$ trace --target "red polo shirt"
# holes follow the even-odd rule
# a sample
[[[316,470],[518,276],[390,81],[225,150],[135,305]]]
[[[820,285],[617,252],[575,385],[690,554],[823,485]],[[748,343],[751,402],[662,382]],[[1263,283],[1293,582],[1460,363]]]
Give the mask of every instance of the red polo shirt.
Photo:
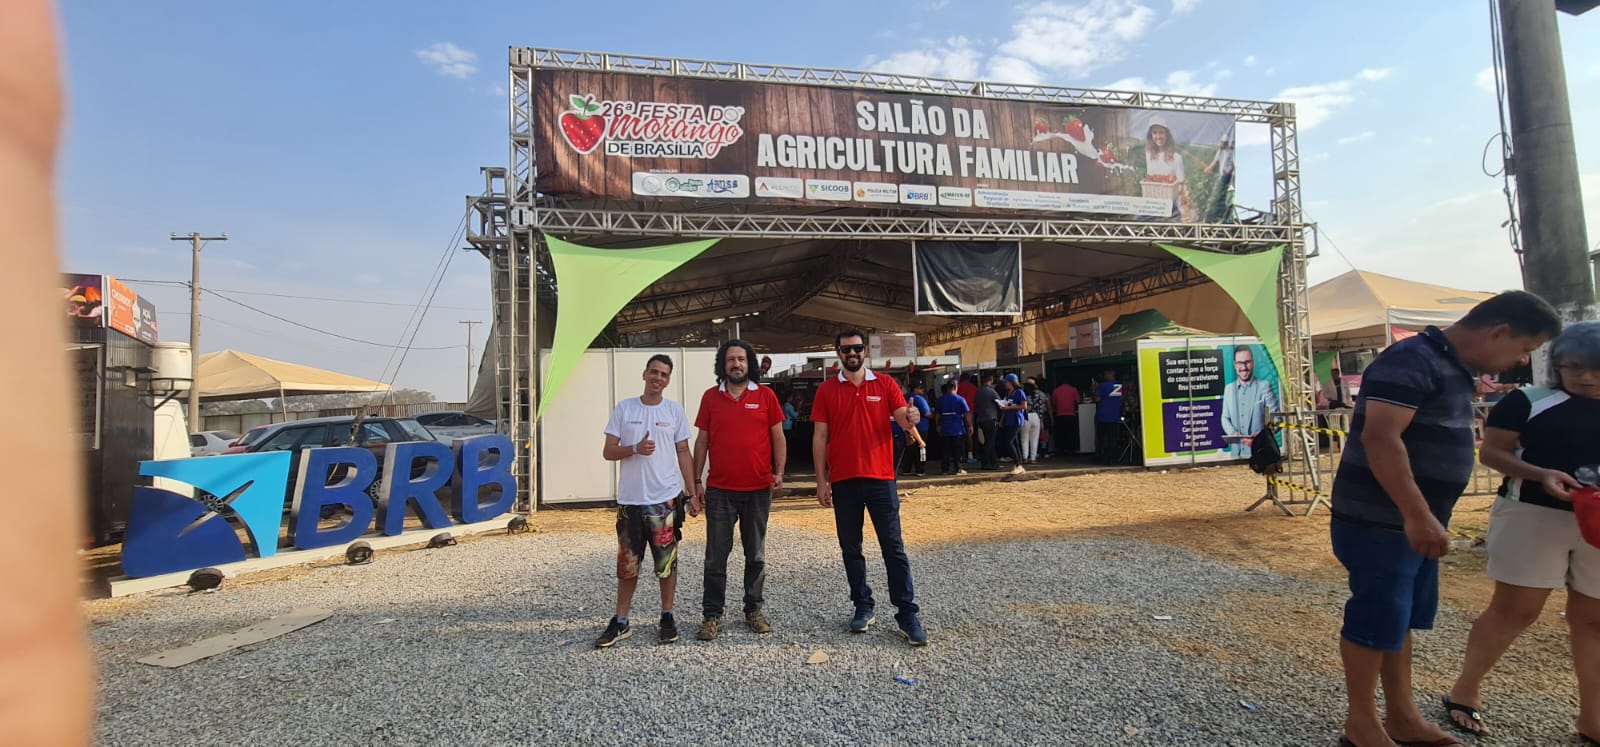
[[[775,394],[770,388],[752,382],[739,399],[734,399],[724,384],[710,388],[703,394],[695,424],[696,428],[707,434],[709,461],[708,487],[732,491],[754,491],[770,488],[772,483],[772,458],[771,426],[783,423],[783,412]]]
[[[895,480],[891,422],[894,411],[907,405],[898,384],[888,377],[879,377],[868,368],[863,383],[858,387],[848,381],[843,374],[823,382],[816,391],[811,413],[812,422],[828,423],[827,461],[829,481],[834,482],[856,478]]]

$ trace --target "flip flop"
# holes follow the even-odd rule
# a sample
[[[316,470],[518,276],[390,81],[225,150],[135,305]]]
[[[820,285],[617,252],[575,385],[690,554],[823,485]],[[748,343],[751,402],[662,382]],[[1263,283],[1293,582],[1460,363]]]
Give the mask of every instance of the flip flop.
[[[1449,724],[1457,730],[1477,736],[1487,736],[1487,726],[1484,720],[1480,709],[1454,702],[1447,694],[1440,698],[1447,712]],[[1453,716],[1457,713],[1465,715],[1478,727],[1476,730],[1462,725]]]
[[[1463,747],[1463,743],[1456,739],[1449,737],[1445,737],[1437,740],[1425,741],[1410,741],[1394,740],[1399,747]]]

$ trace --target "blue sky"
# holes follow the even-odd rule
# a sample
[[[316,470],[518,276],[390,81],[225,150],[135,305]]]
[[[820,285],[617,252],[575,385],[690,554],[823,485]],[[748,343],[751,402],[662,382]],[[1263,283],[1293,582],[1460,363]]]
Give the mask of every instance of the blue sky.
[[[1479,157],[1498,127],[1491,81],[1487,3],[1452,0],[1322,3],[1269,0],[1081,0],[1019,3],[928,0],[790,3],[486,3],[334,3],[289,0],[272,3],[63,3],[70,109],[60,190],[67,270],[164,281],[188,279],[188,247],[168,240],[169,232],[229,232],[230,241],[206,248],[202,284],[272,313],[348,337],[394,345],[463,212],[464,196],[481,188],[478,166],[506,162],[505,49],[513,45],[844,68],[876,68],[967,78],[1172,91],[1298,102],[1305,208],[1324,230],[1323,257],[1312,262],[1313,282],[1349,269],[1339,252],[1363,269],[1472,289],[1496,290],[1516,283],[1517,268],[1500,225],[1507,215],[1498,180],[1484,176]],[[396,384],[431,390],[444,400],[463,396],[465,320],[490,320],[486,265],[476,254],[456,255],[415,345],[409,356]],[[229,347],[375,378],[383,373],[391,351],[307,331],[212,297],[204,301],[204,351]],[[1600,240],[1600,13],[1560,21],[1592,244]],[[1246,144],[1239,154],[1240,204],[1266,207],[1271,195],[1267,148]],[[164,339],[187,339],[187,290],[173,286],[134,285],[161,308]],[[319,301],[285,296],[341,298],[362,303]]]

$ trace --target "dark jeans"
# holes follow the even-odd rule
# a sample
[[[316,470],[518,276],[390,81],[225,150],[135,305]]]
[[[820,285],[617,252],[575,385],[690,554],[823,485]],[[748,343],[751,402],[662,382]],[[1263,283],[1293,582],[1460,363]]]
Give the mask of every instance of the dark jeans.
[[[958,436],[942,436],[942,451],[941,472],[954,473],[960,471],[962,458],[965,452],[966,435]]]
[[[1022,465],[1022,454],[1020,450],[1020,442],[1021,426],[1015,425],[1006,425],[1001,428],[999,436],[1001,451],[1002,455],[1011,457],[1016,465]]]
[[[1102,464],[1111,464],[1121,456],[1118,448],[1121,438],[1121,423],[1096,421],[1095,426],[1097,446],[1096,451],[1096,462]]]
[[[1052,451],[1056,454],[1077,454],[1080,447],[1078,428],[1078,418],[1075,414],[1070,416],[1058,415],[1053,418],[1053,436]]]
[[[745,560],[743,609],[746,614],[761,609],[764,603],[763,593],[765,580],[764,543],[772,501],[770,490],[740,492],[708,487],[705,494],[705,509],[707,521],[707,537],[704,574],[703,613],[705,617],[720,617],[724,612],[728,557],[732,549],[734,525],[738,525]]]
[[[997,456],[997,429],[998,425],[996,421],[979,421],[977,426],[983,439],[983,443],[980,448],[979,459],[980,466],[984,469],[994,469],[998,467]]]
[[[896,620],[903,622],[920,611],[915,603],[911,572],[901,533],[897,482],[862,478],[833,482],[832,495],[836,529],[850,590],[850,599],[856,610],[875,609],[872,591],[867,582],[866,562],[862,552],[863,532],[863,512],[870,514],[886,568],[891,601],[898,610]]]

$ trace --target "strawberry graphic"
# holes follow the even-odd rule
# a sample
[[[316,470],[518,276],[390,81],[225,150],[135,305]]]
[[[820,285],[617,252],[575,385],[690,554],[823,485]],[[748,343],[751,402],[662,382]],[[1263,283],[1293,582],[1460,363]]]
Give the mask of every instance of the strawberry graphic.
[[[605,132],[607,118],[597,113],[602,107],[593,101],[594,96],[582,97],[574,95],[568,99],[574,108],[559,115],[562,133],[570,146],[582,154],[588,154],[597,147]]]
[[[1048,126],[1043,119],[1035,118],[1033,125],[1033,132],[1036,137],[1042,135],[1047,134],[1049,130]]]
[[[1071,139],[1081,141],[1085,141],[1085,126],[1082,120],[1074,116],[1063,119],[1062,131]]]

